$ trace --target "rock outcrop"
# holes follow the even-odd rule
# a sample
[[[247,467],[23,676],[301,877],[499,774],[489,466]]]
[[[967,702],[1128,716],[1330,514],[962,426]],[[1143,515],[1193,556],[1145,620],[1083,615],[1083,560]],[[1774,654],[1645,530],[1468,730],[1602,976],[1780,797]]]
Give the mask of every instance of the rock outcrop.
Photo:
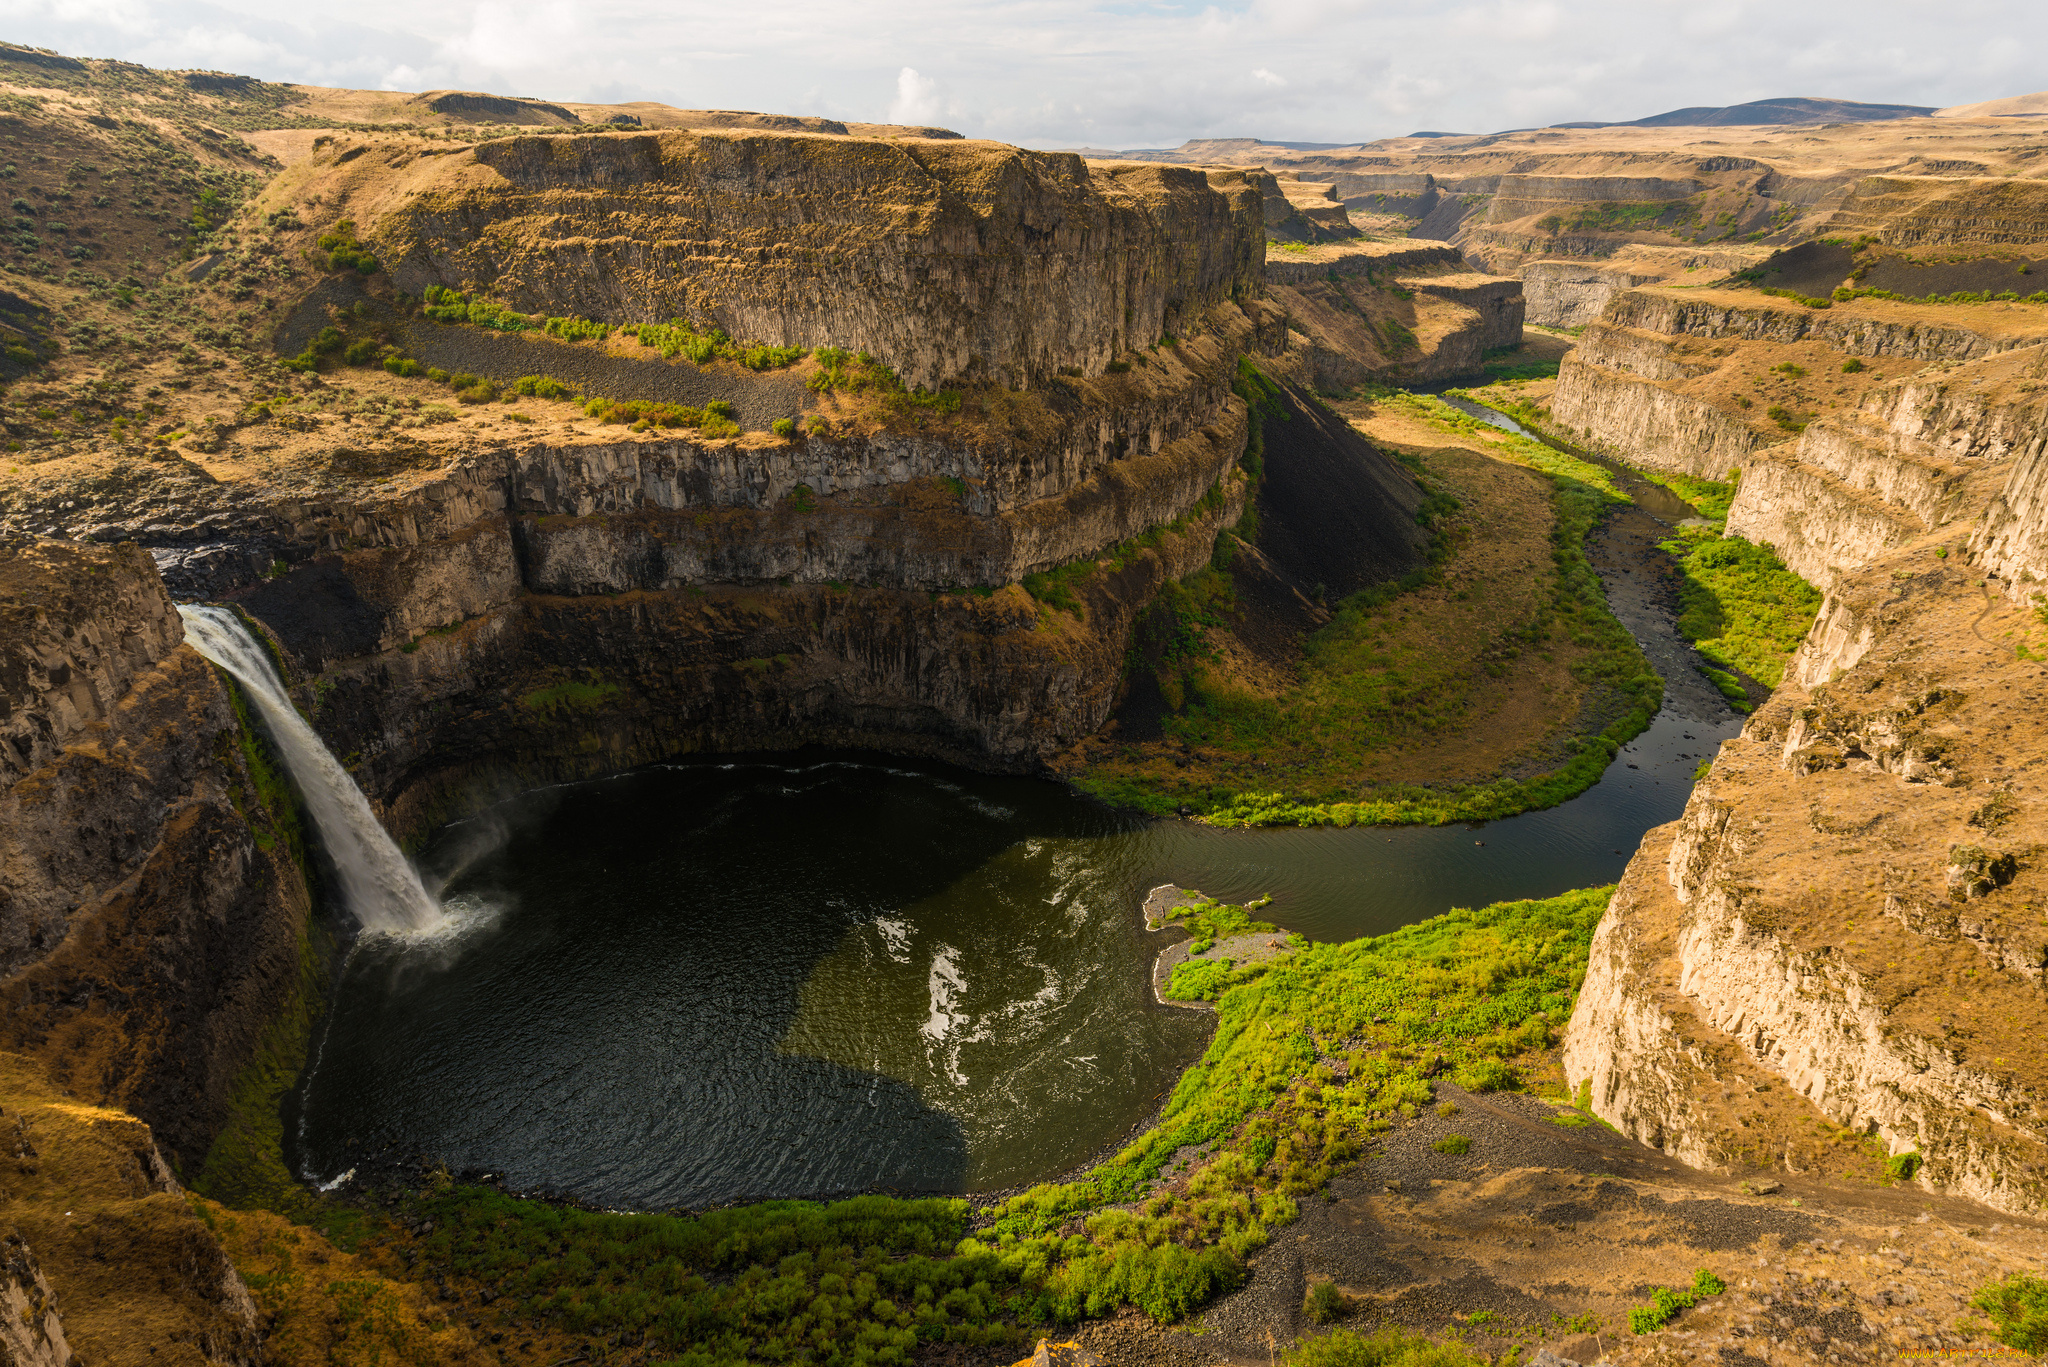
[[[1552,417],[1581,440],[1641,465],[1722,481],[1740,469],[1743,493],[1730,516],[1730,531],[1771,543],[1796,573],[1826,588],[1840,567],[1861,564],[1985,507],[1994,491],[1970,485],[1974,472],[2010,453],[2010,419],[1989,419],[1949,377],[1948,365],[2025,350],[2030,357],[2048,335],[2048,321],[2031,311],[1982,312],[1965,323],[1954,310],[1860,302],[1821,311],[1737,291],[1648,288],[1620,294],[1562,365],[1552,401]],[[1756,381],[1784,375],[1785,401],[1773,406]],[[1876,382],[1884,365],[1919,371],[1910,381]],[[1966,441],[1956,434],[1973,429],[1984,436]]]
[[[15,542],[2,554],[8,610],[0,625],[10,670],[9,703],[22,764],[7,773],[0,810],[0,1047],[38,1055],[61,1085],[146,1118],[181,1164],[197,1164],[226,1114],[235,1079],[254,1052],[257,1036],[297,988],[309,903],[300,864],[251,767],[233,700],[211,667],[187,646],[168,596],[139,548]]]
[[[914,386],[990,379],[1014,387],[1044,384],[1067,366],[1098,375],[1116,356],[1192,330],[1206,308],[1257,294],[1265,230],[1264,193],[1248,174],[1131,163],[1108,164],[977,141],[894,141],[734,130],[512,137],[457,151],[420,143],[335,144],[304,166],[298,192],[318,182],[382,254],[398,287],[417,295],[429,284],[480,290],[523,312],[581,316],[617,323],[684,318],[752,342],[871,351]]]
[[[1889,382],[1746,466],[1728,528],[1774,543],[1796,569],[1830,592],[1780,691],[1720,753],[1677,824],[1652,834],[1634,860],[1600,929],[1565,1051],[1567,1074],[1588,1085],[1595,1110],[1627,1133],[1701,1166],[1799,1165],[1815,1141],[1863,1145],[1892,1160],[1892,1174],[2018,1212],[2038,1212],[2048,1198],[2048,1119],[2035,1105],[2048,1076],[2033,1041],[2048,1024],[2041,991],[2048,960],[2038,851],[2048,812],[2027,772],[2048,750],[2035,718],[2044,693],[2035,614],[2039,469],[2048,430],[2035,374],[2048,345],[2038,343]]]
[[[17,1054],[0,1052],[0,1142],[10,1162],[5,1216],[0,1234],[0,1361],[30,1367],[88,1367],[95,1363],[146,1362],[157,1356],[215,1367],[251,1367],[276,1359],[265,1352],[262,1319],[249,1290],[165,1163],[149,1126],[113,1107],[79,1099],[58,1087],[34,1062]]]
[[[1755,264],[1769,255],[1768,248],[1715,245],[1711,247],[1668,247],[1631,243],[1604,259],[1534,260],[1525,262],[1520,269],[1529,323],[1563,329],[1582,328],[1597,321],[1615,296],[1643,285],[1665,282],[1689,274],[1702,283]]]
[[[1329,243],[1317,246],[1286,245],[1268,249],[1267,270],[1270,297],[1285,309],[1294,347],[1315,386],[1339,391],[1370,382],[1419,384],[1479,374],[1486,351],[1521,345],[1524,303],[1519,281],[1472,272],[1454,247],[1410,241]]]

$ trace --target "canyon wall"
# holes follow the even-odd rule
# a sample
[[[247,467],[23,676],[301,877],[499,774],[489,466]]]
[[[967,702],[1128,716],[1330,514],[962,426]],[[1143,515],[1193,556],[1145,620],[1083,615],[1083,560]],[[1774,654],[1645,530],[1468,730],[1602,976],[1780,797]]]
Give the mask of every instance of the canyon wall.
[[[1702,283],[1756,264],[1771,253],[1761,246],[1726,245],[1674,247],[1629,243],[1605,259],[1529,260],[1520,267],[1529,323],[1561,329],[1582,328],[1597,321],[1615,297],[1639,286],[1673,281],[1689,274]]]
[[[1862,300],[1820,311],[1748,291],[1649,288],[1620,293],[1562,364],[1552,400],[1552,418],[1579,441],[1642,466],[1723,481],[1740,469],[1741,493],[1728,521],[1731,532],[1772,544],[1795,572],[1825,589],[1843,566],[1858,565],[1985,508],[1994,491],[1971,483],[1988,458],[2004,459],[2003,424],[1971,408],[1948,377],[1948,367],[2041,346],[2048,324],[2036,311],[1991,305],[1969,310]],[[1776,406],[1758,381],[1783,373],[1800,391]],[[1883,367],[1913,372],[1911,380],[1880,383]],[[1975,427],[1986,434],[1973,443],[1957,434]]]
[[[135,546],[99,547],[59,541],[13,541],[0,556],[0,646],[12,757],[0,812],[0,1048],[35,1054],[58,1084],[91,1103],[125,1108],[148,1121],[175,1162],[192,1172],[226,1115],[234,1083],[262,1031],[299,986],[309,901],[289,819],[272,810],[279,790],[258,780],[231,695],[214,670],[182,642],[182,626],[148,556]]]
[[[1813,420],[1796,439],[1757,450],[1745,465],[1727,529],[1777,546],[1793,568],[1829,593],[1780,690],[1720,752],[1679,822],[1646,838],[1599,929],[1564,1053],[1568,1076],[1587,1085],[1594,1109],[1625,1133],[1703,1167],[1800,1166],[1818,1143],[1852,1146],[1892,1160],[1894,1177],[1970,1196],[2001,1209],[2035,1214],[2048,1198],[2048,1115],[2037,1108],[2048,1067],[2034,1043],[2048,1024],[2042,991],[2048,944],[2039,913],[2048,879],[2037,854],[2048,825],[2048,797],[2030,771],[2048,755],[2048,734],[2036,723],[2048,676],[2028,643],[2043,633],[2033,607],[2039,568],[2039,469],[2048,448],[2048,405],[2039,373],[2048,345],[1904,318],[1840,331],[1836,344],[1892,354],[1948,336],[1968,361],[1938,361],[1868,390],[1853,408]],[[1763,322],[1712,304],[1695,311],[1660,305],[1662,318],[1718,316],[1730,329],[1709,338],[1770,336]],[[1671,381],[1625,375],[1632,388]]]
[[[1520,281],[1473,272],[1453,246],[1403,240],[1330,243],[1312,247],[1290,244],[1268,249],[1266,267],[1269,297],[1285,310],[1294,360],[1310,383],[1321,390],[1342,391],[1370,383],[1425,384],[1478,375],[1487,352],[1521,345],[1525,307]]]
[[[871,351],[914,386],[990,380],[1014,387],[1041,385],[1067,366],[1098,375],[1116,355],[1191,331],[1206,308],[1259,292],[1269,176],[1138,163],[1084,163],[1079,157],[966,140],[875,139],[761,132],[672,132],[504,138],[457,150],[412,143],[335,144],[282,187],[298,193],[316,183],[379,249],[398,287],[417,296],[429,283],[482,291],[521,311],[581,316],[617,323],[684,318],[750,342]]]

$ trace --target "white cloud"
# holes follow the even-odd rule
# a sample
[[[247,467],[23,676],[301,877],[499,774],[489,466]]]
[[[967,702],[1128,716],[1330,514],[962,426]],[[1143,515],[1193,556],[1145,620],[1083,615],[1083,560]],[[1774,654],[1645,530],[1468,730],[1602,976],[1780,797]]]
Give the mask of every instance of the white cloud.
[[[937,81],[923,76],[913,68],[906,66],[901,69],[896,84],[897,94],[888,111],[886,122],[917,125],[932,124],[943,116]]]
[[[340,19],[333,7],[280,8],[271,0],[0,0],[0,19],[10,40],[164,66],[212,66],[284,81],[401,89],[452,85],[561,99],[630,100],[922,123],[1037,145],[1164,146],[1192,137],[1250,136],[1344,142],[1431,128],[1478,132],[1568,120],[1629,120],[1683,105],[1717,105],[1774,95],[1811,95],[1929,105],[1960,103],[2038,87],[2027,74],[2036,0],[1980,0],[1946,8],[1905,0],[1815,0],[1765,11],[1752,0],[1212,0],[1167,5],[1128,0],[874,0],[862,6],[821,7],[812,0],[756,0],[740,8],[682,0],[354,0]]]

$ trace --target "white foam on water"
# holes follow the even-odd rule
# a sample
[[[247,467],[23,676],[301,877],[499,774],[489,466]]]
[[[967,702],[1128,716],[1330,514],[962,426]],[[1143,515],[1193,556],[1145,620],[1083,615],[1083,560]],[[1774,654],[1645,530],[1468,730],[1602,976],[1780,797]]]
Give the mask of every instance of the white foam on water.
[[[968,1080],[959,1063],[961,1046],[977,1037],[960,1033],[970,1019],[959,1003],[966,989],[966,980],[959,963],[959,950],[941,943],[936,952],[928,976],[930,1012],[919,1031],[943,1053],[942,1067],[953,1086],[966,1087]]]
[[[910,945],[911,927],[907,921],[894,918],[879,918],[872,923],[882,939],[889,957],[897,963],[910,963]]]

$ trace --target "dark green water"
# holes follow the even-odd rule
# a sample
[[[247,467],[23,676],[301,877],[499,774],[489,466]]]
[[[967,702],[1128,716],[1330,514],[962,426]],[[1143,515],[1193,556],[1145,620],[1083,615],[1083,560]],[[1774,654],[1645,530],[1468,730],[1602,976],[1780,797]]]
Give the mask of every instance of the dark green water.
[[[1321,941],[1380,933],[1459,905],[1544,895],[1616,879],[1644,831],[1681,811],[1694,765],[1736,728],[1734,718],[1667,709],[1592,791],[1563,806],[1478,828],[1231,831],[1117,814],[1056,784],[864,755],[812,754],[668,765],[526,795],[446,831],[425,858],[465,917],[462,931],[427,940],[364,937],[347,966],[290,1129],[300,1170],[325,1180],[378,1155],[418,1155],[597,1202],[641,1208],[882,1188],[958,1191],[1038,1181],[1069,1169],[1140,1122],[1207,1041],[1206,1017],[1153,1002],[1147,973],[1158,944],[1143,932],[1138,907],[1146,888],[1172,880],[1234,901],[1273,894],[1269,917]]]

